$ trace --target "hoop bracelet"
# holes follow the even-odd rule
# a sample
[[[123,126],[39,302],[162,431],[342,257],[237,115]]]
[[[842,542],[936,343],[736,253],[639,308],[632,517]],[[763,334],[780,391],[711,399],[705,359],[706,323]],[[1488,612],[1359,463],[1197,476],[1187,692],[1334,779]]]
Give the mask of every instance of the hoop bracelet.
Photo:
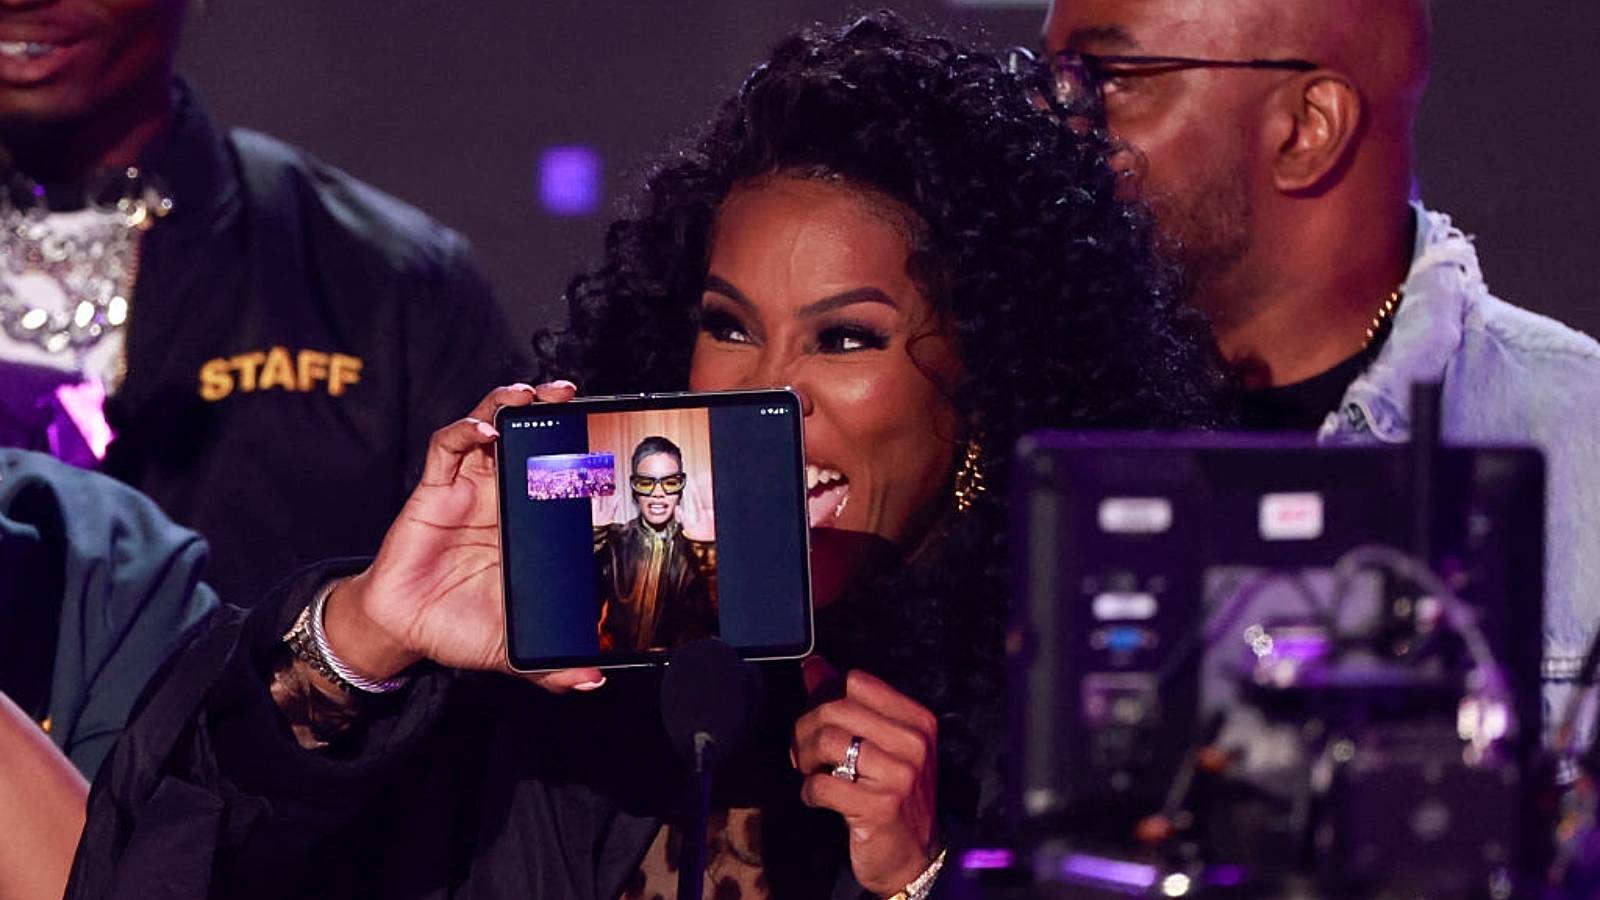
[[[333,652],[325,631],[324,618],[327,601],[333,591],[344,579],[337,579],[322,586],[285,636],[284,641],[295,656],[346,693],[385,694],[399,690],[409,683],[409,678],[404,676],[381,680],[372,680],[359,674]]]
[[[946,859],[947,850],[941,849],[939,853],[934,857],[925,870],[903,889],[891,897],[890,900],[926,900],[931,893],[934,884],[941,871]]]

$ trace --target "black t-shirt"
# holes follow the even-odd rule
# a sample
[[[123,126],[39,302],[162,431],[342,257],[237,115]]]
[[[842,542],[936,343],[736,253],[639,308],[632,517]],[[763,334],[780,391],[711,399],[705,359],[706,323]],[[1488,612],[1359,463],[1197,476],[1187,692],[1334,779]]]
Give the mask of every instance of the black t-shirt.
[[[1329,413],[1336,410],[1350,384],[1365,371],[1378,354],[1387,338],[1390,329],[1384,326],[1369,346],[1323,373],[1293,384],[1244,392],[1239,397],[1239,417],[1241,429],[1253,431],[1287,431],[1314,432],[1318,430]]]

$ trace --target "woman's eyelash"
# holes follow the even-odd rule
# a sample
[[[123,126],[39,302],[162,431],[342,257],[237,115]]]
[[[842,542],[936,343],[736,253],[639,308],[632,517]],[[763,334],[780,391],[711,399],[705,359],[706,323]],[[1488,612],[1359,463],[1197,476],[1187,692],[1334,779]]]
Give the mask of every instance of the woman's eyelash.
[[[882,350],[889,346],[890,336],[867,326],[851,324],[827,326],[819,331],[817,344],[821,352],[832,353],[852,352],[862,350]]]
[[[712,309],[702,311],[700,318],[700,330],[718,341],[741,343],[748,343],[751,339],[745,327],[732,315],[724,311]]]
[[[815,352],[833,354],[886,349],[891,343],[890,335],[866,325],[849,323],[822,326],[816,333]],[[753,343],[754,339],[745,325],[734,314],[718,309],[703,309],[700,315],[699,329],[716,341],[728,343]]]

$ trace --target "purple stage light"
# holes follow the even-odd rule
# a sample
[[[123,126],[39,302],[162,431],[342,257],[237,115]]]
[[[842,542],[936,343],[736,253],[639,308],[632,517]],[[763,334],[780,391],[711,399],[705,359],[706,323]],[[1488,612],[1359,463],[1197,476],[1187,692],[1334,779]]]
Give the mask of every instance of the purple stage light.
[[[601,200],[601,161],[599,153],[590,147],[576,145],[548,147],[541,153],[538,165],[538,192],[541,205],[548,214],[556,216],[581,216],[593,214],[599,209]]]
[[[1155,867],[1135,862],[1086,854],[1068,854],[1059,864],[1061,875],[1068,879],[1119,892],[1136,894],[1145,892],[1157,884],[1159,873]]]
[[[1004,869],[1011,867],[1015,861],[1015,855],[1013,851],[1001,848],[974,848],[966,851],[961,858],[961,869],[969,871]]]

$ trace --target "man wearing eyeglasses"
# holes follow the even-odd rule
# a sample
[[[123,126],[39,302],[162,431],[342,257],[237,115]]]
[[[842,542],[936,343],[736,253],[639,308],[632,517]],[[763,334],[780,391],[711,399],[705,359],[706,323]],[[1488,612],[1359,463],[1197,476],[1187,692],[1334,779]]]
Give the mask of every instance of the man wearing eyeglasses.
[[[1588,336],[1494,298],[1485,286],[1473,244],[1448,218],[1412,202],[1413,127],[1428,76],[1429,24],[1426,0],[1055,0],[1044,27],[1060,100],[1092,114],[1102,108],[1110,128],[1132,148],[1118,163],[1151,206],[1188,281],[1193,303],[1209,317],[1222,355],[1235,367],[1245,388],[1241,416],[1249,429],[1313,431],[1323,443],[1397,443],[1410,433],[1409,387],[1413,382],[1443,382],[1443,434],[1449,441],[1534,443],[1547,455],[1546,678],[1570,682],[1600,618],[1600,422],[1600,346]]]
[[[601,602],[599,623],[600,649],[610,651],[669,649],[687,641],[717,634],[714,543],[687,538],[679,519],[679,506],[688,483],[679,446],[665,437],[651,436],[641,441],[631,454],[629,486],[639,514],[627,523],[614,523],[595,529],[595,551]]]

